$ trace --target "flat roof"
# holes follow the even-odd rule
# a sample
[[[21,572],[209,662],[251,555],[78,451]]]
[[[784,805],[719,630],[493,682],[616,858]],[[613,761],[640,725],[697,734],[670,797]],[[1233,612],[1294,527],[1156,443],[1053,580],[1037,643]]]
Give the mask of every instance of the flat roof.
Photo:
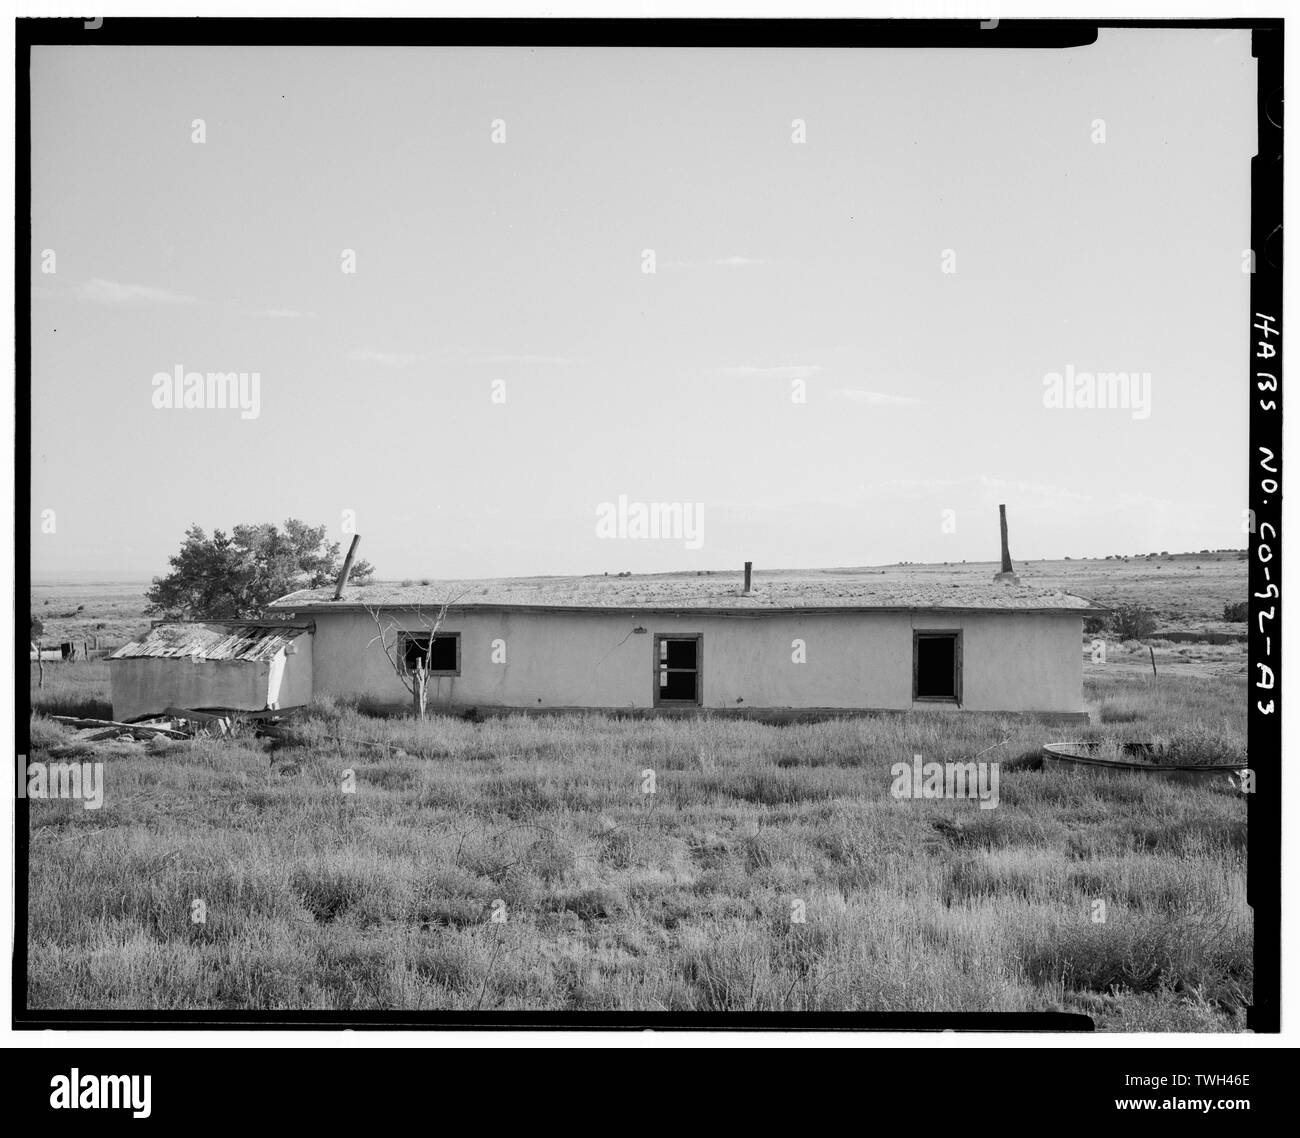
[[[273,602],[272,609],[311,613],[383,609],[491,608],[568,611],[694,612],[761,614],[766,612],[849,611],[867,610],[1072,613],[1101,608],[1085,598],[1026,582],[954,581],[948,574],[900,569],[843,569],[754,572],[752,593],[743,592],[743,574],[736,572],[531,577],[411,583],[374,583],[347,587],[343,601],[333,601],[334,587],[300,590]]]

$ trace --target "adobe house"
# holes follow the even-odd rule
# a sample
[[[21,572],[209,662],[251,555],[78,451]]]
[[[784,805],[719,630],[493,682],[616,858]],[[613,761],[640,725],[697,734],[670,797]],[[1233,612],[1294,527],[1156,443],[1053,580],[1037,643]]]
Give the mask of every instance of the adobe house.
[[[308,703],[313,693],[311,624],[278,622],[216,621],[192,622],[167,621],[156,623],[142,640],[126,644],[108,657],[113,717],[120,722],[163,713],[169,706],[190,710],[255,711],[285,709]]]
[[[1021,584],[1006,560],[995,580],[954,584],[940,572],[836,570],[730,575],[685,573],[648,576],[537,577],[407,586],[377,584],[356,587],[297,591],[275,602],[271,610],[314,622],[312,673],[315,691],[408,708],[412,701],[394,668],[429,668],[429,711],[549,711],[585,709],[653,715],[710,712],[779,717],[885,710],[1013,712],[1064,720],[1083,719],[1081,625],[1094,606],[1083,598]]]

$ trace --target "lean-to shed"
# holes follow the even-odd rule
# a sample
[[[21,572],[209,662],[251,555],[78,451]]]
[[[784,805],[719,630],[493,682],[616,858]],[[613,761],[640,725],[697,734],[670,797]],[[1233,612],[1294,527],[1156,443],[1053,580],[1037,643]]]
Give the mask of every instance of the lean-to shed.
[[[141,640],[128,643],[109,657],[111,691],[114,719],[125,721],[161,713],[170,707],[198,710],[232,710],[253,711],[284,709],[308,703],[312,694],[312,623],[224,621],[182,622],[158,622]]]

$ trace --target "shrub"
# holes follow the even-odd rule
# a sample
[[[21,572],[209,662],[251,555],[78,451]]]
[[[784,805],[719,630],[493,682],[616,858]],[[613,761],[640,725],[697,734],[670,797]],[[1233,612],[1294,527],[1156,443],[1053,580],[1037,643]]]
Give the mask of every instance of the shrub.
[[[1156,626],[1155,618],[1149,609],[1139,604],[1123,604],[1113,607],[1110,618],[1110,628],[1113,635],[1120,640],[1142,640],[1152,635]]]
[[[1226,622],[1245,622],[1248,618],[1248,602],[1229,602],[1224,604],[1222,620]]]

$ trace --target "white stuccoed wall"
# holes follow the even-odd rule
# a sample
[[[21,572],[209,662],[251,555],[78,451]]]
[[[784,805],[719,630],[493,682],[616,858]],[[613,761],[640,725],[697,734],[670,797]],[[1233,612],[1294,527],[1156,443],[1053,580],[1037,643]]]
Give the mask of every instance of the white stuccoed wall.
[[[760,616],[514,612],[472,609],[449,617],[440,631],[461,633],[461,676],[435,679],[430,690],[430,706],[469,707],[650,709],[655,705],[654,633],[703,633],[703,705],[715,709],[911,709],[913,628],[960,629],[963,633],[963,706],[966,710],[1068,712],[1082,711],[1082,614],[966,613],[843,613],[828,615],[775,614]],[[409,705],[409,698],[377,643],[375,624],[365,612],[303,613],[317,622],[312,654],[315,691]],[[412,631],[422,631],[419,621],[392,609],[385,615]],[[792,663],[792,641],[805,641],[807,663]],[[504,640],[507,663],[492,663],[494,640]],[[629,635],[639,624],[647,633]]]

